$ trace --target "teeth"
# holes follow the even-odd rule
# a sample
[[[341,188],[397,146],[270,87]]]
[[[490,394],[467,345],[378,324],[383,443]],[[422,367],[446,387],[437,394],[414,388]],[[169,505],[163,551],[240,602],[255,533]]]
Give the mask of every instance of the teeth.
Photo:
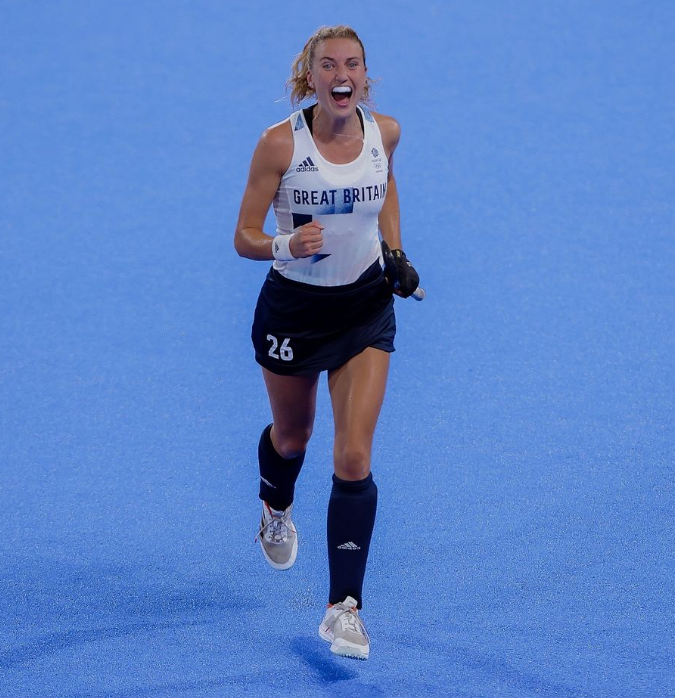
[[[352,90],[350,87],[346,86],[337,86],[339,87],[334,87],[332,91],[334,93],[346,93],[351,94]]]

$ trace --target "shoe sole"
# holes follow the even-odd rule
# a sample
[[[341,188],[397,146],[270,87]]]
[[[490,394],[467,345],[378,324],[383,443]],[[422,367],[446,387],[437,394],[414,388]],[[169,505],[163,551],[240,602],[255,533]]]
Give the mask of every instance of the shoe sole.
[[[291,555],[289,559],[286,563],[278,563],[272,560],[268,555],[264,547],[262,538],[259,539],[259,543],[265,558],[269,564],[269,565],[278,570],[286,570],[293,566],[297,558],[298,546],[297,530],[296,532],[296,537],[291,551]]]
[[[331,643],[330,651],[339,656],[361,660],[364,661],[369,659],[369,648],[358,647],[350,644],[339,645],[335,643],[331,632],[321,624],[319,627],[319,634],[322,639]]]

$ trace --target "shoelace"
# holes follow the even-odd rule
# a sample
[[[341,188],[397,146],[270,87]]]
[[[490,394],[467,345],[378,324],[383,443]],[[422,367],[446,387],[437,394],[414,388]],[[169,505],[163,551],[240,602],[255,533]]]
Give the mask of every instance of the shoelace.
[[[282,543],[286,541],[288,537],[288,529],[287,522],[290,516],[291,508],[289,507],[281,516],[275,515],[272,511],[268,510],[271,519],[261,528],[255,541],[264,536],[267,541],[274,543]]]
[[[364,624],[359,615],[354,608],[349,608],[341,611],[336,617],[336,621],[341,621],[345,630],[358,634],[362,634],[370,642],[369,637]]]

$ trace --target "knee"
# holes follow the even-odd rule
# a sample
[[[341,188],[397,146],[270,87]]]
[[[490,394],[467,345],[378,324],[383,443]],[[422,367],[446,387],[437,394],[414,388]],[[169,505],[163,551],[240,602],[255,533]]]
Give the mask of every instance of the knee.
[[[370,472],[370,454],[368,450],[364,448],[354,447],[348,447],[335,451],[335,473],[339,479],[354,481],[366,478]]]
[[[301,429],[285,430],[279,429],[275,424],[271,436],[274,448],[281,457],[285,459],[295,458],[305,453],[309,441],[312,433],[311,427]]]

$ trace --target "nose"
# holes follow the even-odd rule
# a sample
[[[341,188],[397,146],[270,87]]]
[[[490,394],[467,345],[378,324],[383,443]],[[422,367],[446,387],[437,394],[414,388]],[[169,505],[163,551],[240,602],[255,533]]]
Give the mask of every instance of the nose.
[[[347,72],[346,67],[342,66],[338,66],[337,69],[336,74],[336,78],[338,82],[345,82],[347,79]]]

